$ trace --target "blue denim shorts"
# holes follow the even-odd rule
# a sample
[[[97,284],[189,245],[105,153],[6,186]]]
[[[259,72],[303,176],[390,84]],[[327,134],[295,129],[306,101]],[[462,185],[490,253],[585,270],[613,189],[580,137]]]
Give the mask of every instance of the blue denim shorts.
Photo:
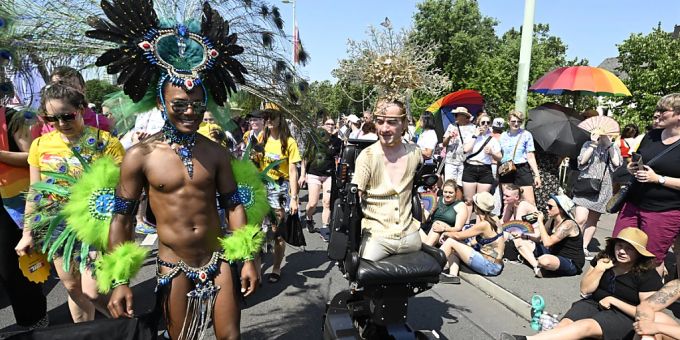
[[[479,274],[486,276],[497,276],[502,272],[503,266],[502,264],[497,264],[485,258],[482,254],[478,252],[473,250],[470,256],[469,266],[471,269]]]
[[[559,268],[551,273],[554,275],[563,276],[571,276],[576,275],[581,273],[581,269],[570,259],[565,257],[551,254],[548,248],[541,244],[540,243],[536,245],[534,252],[535,257],[537,258],[543,255],[552,255],[558,258],[559,262]]]

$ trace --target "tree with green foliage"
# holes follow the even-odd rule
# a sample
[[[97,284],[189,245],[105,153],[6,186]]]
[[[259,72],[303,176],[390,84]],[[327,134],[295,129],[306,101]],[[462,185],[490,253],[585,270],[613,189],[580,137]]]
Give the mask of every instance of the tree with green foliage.
[[[120,88],[106,81],[98,79],[94,79],[86,81],[85,86],[87,97],[88,102],[93,103],[99,108],[107,95],[115,92],[120,91]]]
[[[680,92],[680,39],[672,37],[672,33],[663,31],[659,25],[648,34],[644,35],[640,33],[632,35],[618,46],[619,54],[618,59],[621,66],[617,69],[628,75],[622,80],[633,96],[624,98],[621,104],[613,108],[616,117],[620,124],[634,123],[643,128],[651,123],[656,103],[660,97],[667,94]]]
[[[498,41],[495,31],[495,27],[498,22],[494,18],[483,16],[476,0],[426,0],[417,5],[417,11],[414,17],[414,27],[410,37],[416,44],[424,46],[435,43],[442,47],[434,51],[435,60],[433,66],[443,71],[452,82],[452,89],[461,89],[465,87],[465,81],[473,75],[479,62],[491,55]]]

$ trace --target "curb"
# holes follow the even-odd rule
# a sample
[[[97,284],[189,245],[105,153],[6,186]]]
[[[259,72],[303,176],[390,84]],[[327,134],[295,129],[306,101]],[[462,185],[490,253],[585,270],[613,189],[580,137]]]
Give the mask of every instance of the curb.
[[[482,276],[475,273],[468,273],[461,270],[458,275],[465,281],[474,286],[486,294],[502,304],[517,315],[527,321],[531,322],[531,305],[514,294]]]

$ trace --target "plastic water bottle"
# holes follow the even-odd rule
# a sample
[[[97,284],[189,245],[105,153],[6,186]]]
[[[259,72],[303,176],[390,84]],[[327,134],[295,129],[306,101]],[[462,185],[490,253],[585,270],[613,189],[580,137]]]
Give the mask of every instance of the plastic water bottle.
[[[549,329],[550,325],[550,315],[546,312],[544,311],[541,315],[539,320],[540,328],[541,331],[545,331]]]
[[[531,305],[532,309],[531,310],[531,328],[536,331],[541,331],[541,320],[543,311],[545,307],[545,303],[543,298],[539,295],[535,294],[537,295],[532,296]]]

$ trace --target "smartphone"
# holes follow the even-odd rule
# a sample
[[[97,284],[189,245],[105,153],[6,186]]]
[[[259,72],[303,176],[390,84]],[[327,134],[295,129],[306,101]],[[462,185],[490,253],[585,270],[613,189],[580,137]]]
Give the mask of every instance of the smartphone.
[[[537,222],[537,217],[535,214],[531,213],[532,214],[528,214],[521,217],[522,221],[528,222],[528,223],[532,224]]]
[[[637,153],[638,152],[633,152],[631,155],[631,162],[633,163],[637,163],[638,169],[643,170],[644,168],[644,166],[641,154]]]

